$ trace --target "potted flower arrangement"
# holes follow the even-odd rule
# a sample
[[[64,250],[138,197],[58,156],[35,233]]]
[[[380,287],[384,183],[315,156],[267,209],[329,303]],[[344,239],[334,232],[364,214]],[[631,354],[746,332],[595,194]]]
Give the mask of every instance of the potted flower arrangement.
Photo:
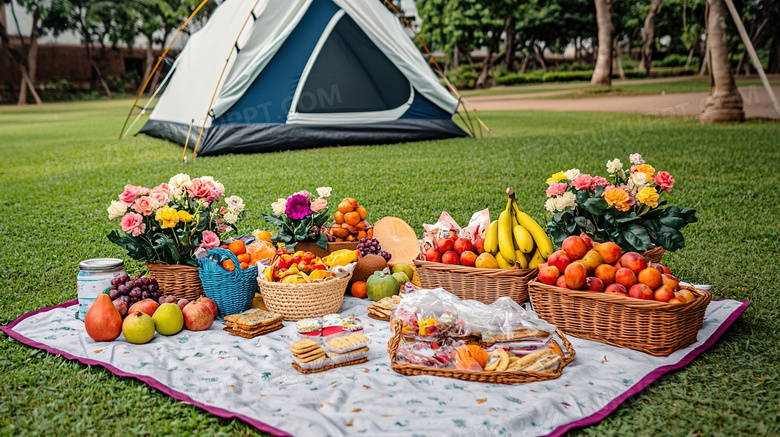
[[[191,179],[188,174],[177,174],[166,183],[150,188],[128,184],[116,200],[112,200],[108,210],[109,220],[119,219],[121,230],[114,230],[108,234],[107,238],[127,251],[128,256],[138,261],[146,263],[151,275],[157,279],[161,289],[168,294],[185,294],[189,298],[202,293],[197,271],[198,264],[194,254],[198,248],[209,249],[220,245],[220,241],[234,233],[236,224],[244,215],[245,202],[238,196],[225,197],[224,185],[209,176]],[[185,277],[167,277],[167,275],[188,275]],[[183,290],[188,286],[200,291]]]
[[[646,163],[640,154],[631,154],[630,159],[631,165],[629,172],[625,170],[621,161],[617,159],[607,162],[608,178],[581,173],[577,168],[554,174],[548,179],[547,198],[545,204],[550,220],[547,225],[547,230],[558,247],[568,235],[579,235],[584,232],[597,242],[613,241],[625,251],[643,251],[660,247],[673,252],[685,246],[684,235],[679,231],[688,224],[696,222],[695,210],[676,206],[667,206],[667,200],[661,200],[662,196],[671,192],[675,182],[671,174],[665,171],[658,171],[651,165]]]
[[[274,244],[283,243],[286,250],[293,251],[298,243],[313,243],[326,251],[328,247],[327,235],[322,232],[325,228],[323,226],[328,218],[328,204],[326,199],[331,193],[331,187],[320,187],[316,189],[318,197],[306,190],[299,191],[287,198],[280,198],[271,205],[273,214],[263,216],[265,221],[280,227],[278,234],[271,239]]]

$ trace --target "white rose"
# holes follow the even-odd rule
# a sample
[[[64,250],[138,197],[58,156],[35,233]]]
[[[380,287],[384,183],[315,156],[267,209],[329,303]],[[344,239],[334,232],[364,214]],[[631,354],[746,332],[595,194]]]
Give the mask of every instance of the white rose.
[[[168,184],[170,189],[175,192],[181,187],[186,187],[191,181],[189,175],[183,173],[179,173],[170,179]]]
[[[567,191],[563,195],[559,196],[560,198],[560,210],[564,210],[567,208],[573,209],[576,208],[576,197],[573,192]]]
[[[231,211],[227,211],[223,216],[226,222],[230,224],[235,224],[238,219],[238,218],[237,214],[236,214]]]
[[[244,210],[245,206],[243,199],[237,196],[231,196],[225,200],[229,210],[230,210],[236,214],[240,214]]]
[[[607,166],[607,170],[610,174],[614,174],[619,171],[623,169],[623,165],[621,161],[617,158],[612,161],[608,161],[606,165]]]
[[[572,168],[564,173],[564,174],[569,181],[571,181],[580,175],[580,170],[575,168]]]
[[[548,212],[553,213],[556,211],[556,207],[554,197],[552,197],[547,199],[544,205]]]
[[[638,165],[646,163],[645,162],[641,155],[642,154],[636,153],[630,155],[630,162],[635,165]]]
[[[129,206],[129,205],[124,202],[120,201],[112,200],[110,205],[107,210],[108,211],[109,219],[115,219],[124,216]]]
[[[284,213],[285,212],[287,199],[281,198],[279,198],[277,202],[272,203],[273,214],[276,215],[280,215]]]
[[[631,176],[628,182],[629,188],[632,192],[635,187],[638,190],[647,184],[647,175],[643,172],[636,172],[631,174]]]
[[[331,193],[332,188],[330,187],[318,187],[316,191],[321,198],[329,197]]]

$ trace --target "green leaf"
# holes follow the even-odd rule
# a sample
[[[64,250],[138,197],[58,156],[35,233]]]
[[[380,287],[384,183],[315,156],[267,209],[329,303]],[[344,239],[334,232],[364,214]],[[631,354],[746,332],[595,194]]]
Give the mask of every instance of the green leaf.
[[[547,226],[547,233],[551,238],[556,247],[559,248],[563,241],[568,235],[567,233],[553,222],[549,222]]]
[[[569,235],[574,235],[576,232],[577,228],[577,224],[575,222],[571,222],[573,223],[569,223],[566,227],[567,232],[568,230]]]
[[[316,244],[324,249],[328,249],[328,239],[326,235],[322,233],[320,233],[316,242]]]
[[[582,205],[584,205],[589,199],[590,201],[590,197],[587,191],[583,190],[576,192],[576,200],[577,204]]]
[[[627,242],[639,251],[641,252],[647,250],[652,245],[652,241],[645,228],[637,224],[630,224],[626,229],[623,234]]]
[[[560,222],[563,217],[566,213],[567,212],[561,211],[557,212],[553,215],[553,220],[556,222]]]
[[[129,257],[140,262],[144,262],[154,260],[156,256],[154,249],[143,239],[139,237],[133,237],[123,233],[121,235],[118,231],[114,230],[107,235],[108,240],[124,249]]]
[[[684,247],[685,245],[685,240],[683,234],[678,230],[674,228],[661,225],[657,234],[658,242],[665,250],[673,252]]]
[[[263,220],[268,223],[283,227],[285,223],[282,219],[276,216],[268,215],[263,215]]]
[[[178,264],[180,260],[180,255],[175,241],[162,234],[157,234],[153,237],[155,245],[154,249],[162,252],[162,257],[163,261],[169,264]]]
[[[294,231],[294,236],[297,241],[305,241],[308,235],[309,227],[308,223],[305,221],[300,222]]]
[[[583,207],[589,212],[595,216],[599,216],[603,215],[608,207],[607,203],[604,199],[600,198],[590,198],[584,203]]]
[[[684,218],[680,217],[672,216],[661,216],[658,220],[662,225],[673,228],[678,230],[687,225],[687,223]]]
[[[326,210],[322,210],[315,215],[314,218],[313,226],[317,227],[318,228],[322,226],[327,220],[329,216],[329,215]]]
[[[594,197],[597,198],[601,198],[605,189],[605,187],[601,185],[597,185],[594,190]]]
[[[581,228],[587,231],[592,233],[596,231],[596,227],[592,221],[582,216],[575,216],[574,219],[575,223]]]
[[[611,225],[615,225],[615,223],[617,215],[614,211],[606,211],[604,214],[604,218],[607,223]]]

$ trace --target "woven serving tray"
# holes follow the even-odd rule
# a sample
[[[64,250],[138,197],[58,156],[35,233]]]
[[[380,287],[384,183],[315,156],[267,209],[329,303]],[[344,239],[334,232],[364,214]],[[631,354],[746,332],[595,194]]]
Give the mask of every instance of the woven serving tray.
[[[322,372],[333,369],[339,367],[344,367],[358,364],[367,362],[369,358],[365,357],[363,358],[339,364],[333,364],[325,366],[322,368],[314,370],[310,370],[304,369],[294,362],[291,363],[292,367],[301,373],[305,374],[309,374]]]

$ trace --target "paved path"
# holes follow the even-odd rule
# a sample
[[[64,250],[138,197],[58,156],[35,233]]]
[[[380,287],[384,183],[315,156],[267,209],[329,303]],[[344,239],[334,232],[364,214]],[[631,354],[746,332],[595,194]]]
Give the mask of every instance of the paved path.
[[[678,93],[629,96],[546,99],[535,99],[537,98],[570,92],[569,91],[545,91],[534,93],[507,95],[465,97],[468,104],[478,110],[540,110],[563,111],[598,111],[655,114],[666,116],[691,117],[699,115],[704,107],[707,96],[707,92]],[[740,88],[746,117],[759,117],[780,118],[763,86],[753,85]],[[776,96],[780,97],[780,87],[773,87]]]

